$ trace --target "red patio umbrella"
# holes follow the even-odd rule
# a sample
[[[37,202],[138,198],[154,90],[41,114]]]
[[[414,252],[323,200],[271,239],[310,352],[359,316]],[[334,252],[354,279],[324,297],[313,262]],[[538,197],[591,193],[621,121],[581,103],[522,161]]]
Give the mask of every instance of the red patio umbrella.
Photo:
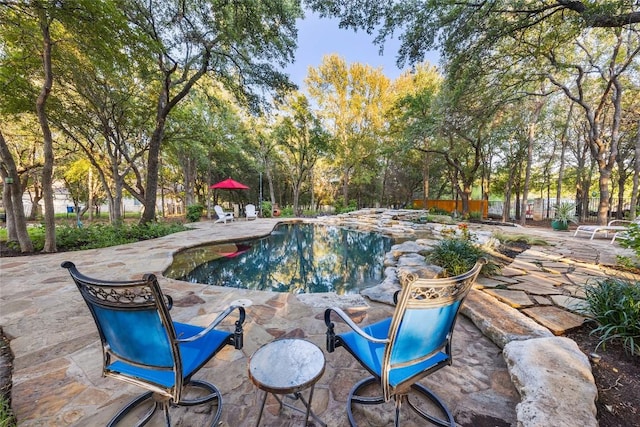
[[[230,178],[229,178],[212,185],[209,187],[213,189],[217,189],[238,190],[249,189],[249,187],[245,185]]]

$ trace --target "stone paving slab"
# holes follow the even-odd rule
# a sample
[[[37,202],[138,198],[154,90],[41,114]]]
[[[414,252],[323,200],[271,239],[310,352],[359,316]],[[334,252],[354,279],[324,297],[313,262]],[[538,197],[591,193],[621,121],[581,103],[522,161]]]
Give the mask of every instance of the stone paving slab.
[[[495,297],[499,300],[509,305],[514,308],[519,308],[534,305],[534,302],[531,300],[526,292],[517,290],[489,289],[484,290],[486,293]]]
[[[529,316],[537,322],[550,330],[555,335],[561,335],[570,330],[581,326],[586,319],[585,317],[572,313],[555,306],[544,306],[540,307],[523,308],[522,312]]]

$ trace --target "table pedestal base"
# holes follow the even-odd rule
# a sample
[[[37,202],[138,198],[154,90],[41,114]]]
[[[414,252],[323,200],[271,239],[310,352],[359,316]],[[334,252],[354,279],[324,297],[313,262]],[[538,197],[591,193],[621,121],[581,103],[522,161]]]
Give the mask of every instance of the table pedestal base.
[[[280,406],[280,412],[286,407],[295,411],[305,414],[305,422],[304,426],[307,426],[309,421],[309,416],[310,416],[323,427],[327,427],[327,425],[315,414],[311,408],[311,404],[315,385],[310,387],[308,402],[304,397],[301,392],[297,392],[290,394],[284,395],[284,397],[293,400],[300,400],[305,408],[304,410],[286,402],[276,394],[265,391],[258,419],[256,423],[256,427],[259,426],[263,411],[267,400],[268,394],[272,394],[278,402]]]

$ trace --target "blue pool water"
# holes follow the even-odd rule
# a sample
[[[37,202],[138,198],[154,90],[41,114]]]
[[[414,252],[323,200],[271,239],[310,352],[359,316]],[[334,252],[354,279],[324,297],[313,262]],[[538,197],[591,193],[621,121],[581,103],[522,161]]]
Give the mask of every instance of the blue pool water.
[[[298,223],[279,225],[270,236],[255,240],[196,247],[177,253],[171,266],[164,276],[184,281],[221,286],[279,292],[306,293],[335,292],[339,294],[358,293],[361,289],[378,284],[383,278],[383,261],[393,242],[391,238],[376,233],[355,231],[339,227]]]

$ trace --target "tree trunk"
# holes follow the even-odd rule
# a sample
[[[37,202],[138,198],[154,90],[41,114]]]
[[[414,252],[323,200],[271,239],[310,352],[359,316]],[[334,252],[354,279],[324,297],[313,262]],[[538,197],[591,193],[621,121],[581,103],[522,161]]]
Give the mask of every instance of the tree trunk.
[[[30,239],[27,230],[27,226],[22,199],[22,193],[19,182],[16,165],[4,138],[2,132],[0,132],[0,159],[3,165],[0,168],[4,184],[3,189],[3,200],[5,204],[5,210],[7,217],[8,236],[10,241],[13,233],[13,238],[18,240],[22,253],[29,253],[34,251],[33,244]],[[14,183],[7,183],[7,178],[11,178]]]
[[[575,103],[571,102],[569,108],[569,110],[566,121],[561,138],[561,142],[560,163],[559,167],[557,184],[556,201],[556,205],[560,204],[561,195],[562,187],[562,181],[564,177],[565,159],[565,155],[567,144],[567,137],[570,120],[571,121],[574,104]]]
[[[53,83],[53,78],[51,60],[51,53],[52,45],[50,35],[49,20],[44,9],[39,9],[39,23],[43,38],[43,48],[42,57],[43,63],[44,79],[41,90],[36,102],[36,109],[37,115],[43,135],[43,145],[44,163],[42,171],[42,181],[44,204],[45,241],[43,252],[56,252],[55,227],[55,219],[53,185],[53,168],[54,158],[52,137],[46,112],[46,103],[51,91]]]
[[[270,197],[271,205],[271,214],[273,215],[274,210],[276,205],[276,201],[274,188],[272,176],[271,171],[269,167],[267,167],[265,171],[268,183]]]
[[[349,203],[348,196],[349,175],[349,168],[345,168],[343,171],[343,178],[342,183],[343,185],[342,190],[344,202],[345,207],[348,206],[348,201]]]
[[[638,202],[638,197],[640,177],[640,121],[638,121],[638,126],[636,138],[635,149],[634,169],[633,180],[633,186],[631,199],[630,214],[630,219],[633,220],[636,218],[636,206]]]
[[[535,129],[543,103],[541,101],[536,109],[533,122],[529,124],[527,135],[527,160],[525,168],[525,176],[521,202],[520,217],[520,224],[525,227],[526,224],[526,218],[529,187],[531,176],[531,170],[533,159],[533,147],[535,136]]]
[[[423,183],[423,209],[427,209],[428,202],[429,198],[429,191],[430,169],[430,153],[426,152],[424,153],[422,173]]]
[[[94,191],[93,174],[93,170],[90,166],[88,173],[88,195],[87,206],[89,213],[89,220],[93,222],[94,216]]]

